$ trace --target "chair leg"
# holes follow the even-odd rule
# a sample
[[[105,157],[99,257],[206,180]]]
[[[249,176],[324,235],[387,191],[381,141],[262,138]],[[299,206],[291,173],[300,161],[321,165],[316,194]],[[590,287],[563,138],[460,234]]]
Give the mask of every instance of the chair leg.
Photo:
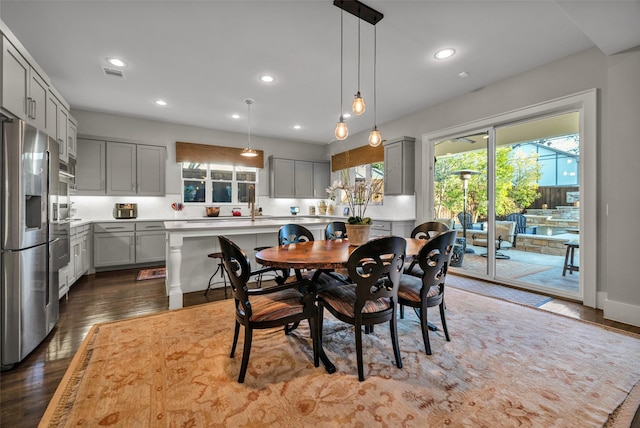
[[[404,319],[404,305],[400,304],[399,307],[400,305],[400,318],[403,319]]]
[[[398,340],[397,327],[397,321],[394,312],[394,316],[390,319],[390,330],[392,341],[393,348],[396,361],[397,368],[402,368],[402,362],[401,357]]]
[[[252,329],[245,325],[245,338],[243,348],[243,356],[242,360],[241,367],[238,379],[238,383],[243,383],[247,369],[251,349],[252,339]]]
[[[446,323],[445,314],[445,308],[444,299],[439,306],[441,319],[442,327],[447,341],[450,341],[450,337],[448,331]]]
[[[420,314],[420,321],[423,338],[423,340],[425,347],[425,351],[427,355],[432,355],[430,346],[429,333],[429,326],[427,320],[427,310],[426,303],[422,309],[421,307]]]
[[[358,376],[359,381],[364,381],[363,359],[362,338],[362,325],[355,325],[355,331],[357,360]]]
[[[319,367],[319,358],[318,335],[318,322],[317,318],[310,318],[308,319],[310,330],[313,349],[313,358],[315,367]]]
[[[236,319],[234,331],[234,335],[231,352],[230,354],[230,358],[234,357],[238,339],[240,326],[239,322]]]
[[[223,264],[219,264],[217,268],[214,273],[213,273],[209,279],[208,284],[208,286],[204,294],[206,297],[208,293],[208,292],[211,288],[211,286],[215,283],[213,280],[214,278],[220,270],[222,265]],[[225,299],[226,297],[226,287],[225,288]],[[225,286],[226,286],[226,282],[225,281]]]

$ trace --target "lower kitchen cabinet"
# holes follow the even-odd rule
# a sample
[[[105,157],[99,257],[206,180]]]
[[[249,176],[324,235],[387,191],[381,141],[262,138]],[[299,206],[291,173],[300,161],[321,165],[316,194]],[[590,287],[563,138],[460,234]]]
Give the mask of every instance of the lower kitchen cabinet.
[[[108,267],[164,262],[165,258],[165,234],[162,222],[130,222],[126,223],[111,222],[94,224],[94,267],[98,269]]]
[[[89,271],[91,259],[90,258],[90,225],[70,227],[70,259],[69,264],[65,266],[58,271],[59,287],[59,299],[66,295],[73,284],[85,274]]]

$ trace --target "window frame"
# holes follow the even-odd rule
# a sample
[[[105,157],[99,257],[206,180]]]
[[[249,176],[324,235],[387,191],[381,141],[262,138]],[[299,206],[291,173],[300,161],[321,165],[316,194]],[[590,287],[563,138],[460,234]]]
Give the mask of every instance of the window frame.
[[[241,201],[238,194],[238,190],[242,184],[253,184],[256,190],[256,199],[258,196],[259,172],[259,168],[224,164],[208,163],[181,162],[181,183],[182,189],[181,193],[182,201],[185,205],[194,206],[200,206],[213,205],[228,206],[241,204],[246,202]],[[185,177],[184,170],[191,165],[195,165],[194,169],[199,168],[203,170],[205,177],[199,180],[205,186],[204,193],[204,201],[187,201],[185,197],[185,182],[197,180],[197,178]],[[213,183],[231,183],[231,202],[221,202],[213,200]],[[217,170],[228,171],[230,168],[232,175],[231,180],[224,178],[214,178],[212,173]],[[255,180],[238,180],[238,174],[247,172],[255,173]]]

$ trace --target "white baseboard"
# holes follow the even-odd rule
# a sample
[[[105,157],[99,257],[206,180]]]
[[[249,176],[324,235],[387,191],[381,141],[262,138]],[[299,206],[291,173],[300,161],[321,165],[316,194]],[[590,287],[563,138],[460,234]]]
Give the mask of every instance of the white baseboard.
[[[636,326],[640,326],[640,306],[612,300],[605,298],[604,301],[604,305],[603,309],[605,318],[616,321]]]

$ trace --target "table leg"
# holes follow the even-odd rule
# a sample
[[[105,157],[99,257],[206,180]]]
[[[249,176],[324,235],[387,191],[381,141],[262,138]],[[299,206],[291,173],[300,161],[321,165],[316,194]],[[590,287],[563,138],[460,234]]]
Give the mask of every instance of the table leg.
[[[430,322],[428,321],[427,320],[427,325],[429,329],[429,330],[434,331],[434,332],[438,330],[438,327]],[[420,308],[414,308],[414,312],[415,311],[419,319],[420,317]]]

